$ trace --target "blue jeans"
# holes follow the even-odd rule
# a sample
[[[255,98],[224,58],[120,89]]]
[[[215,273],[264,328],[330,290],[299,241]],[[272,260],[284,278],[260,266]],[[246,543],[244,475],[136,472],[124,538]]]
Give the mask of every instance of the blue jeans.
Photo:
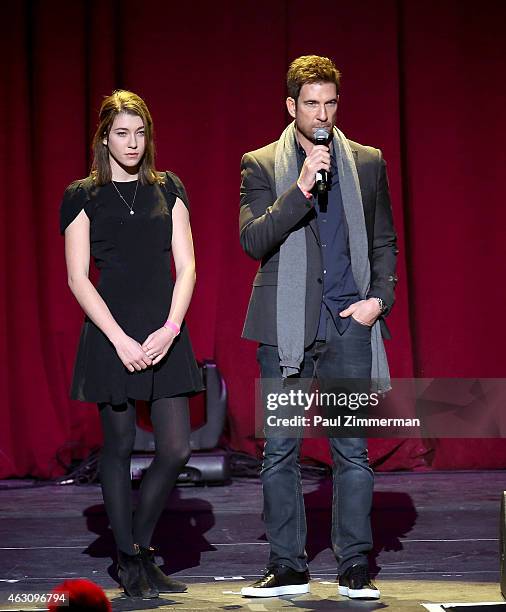
[[[299,462],[300,438],[286,438],[272,437],[265,440],[263,465],[261,475],[264,499],[264,518],[267,537],[270,544],[269,566],[286,565],[297,571],[304,571],[307,567],[307,557],[305,547],[307,531]],[[357,563],[367,564],[367,554],[373,547],[370,521],[373,487],[373,471],[369,468],[366,438],[329,438],[333,463],[332,546],[338,565],[338,571],[342,573],[350,566]],[[326,341],[317,341],[305,351],[300,377],[310,379],[316,376],[323,389],[325,381],[346,378],[369,379],[371,370],[371,346],[370,329],[352,320],[342,336],[338,333],[333,320],[328,319]],[[259,345],[257,355],[262,378],[281,378],[277,346]]]

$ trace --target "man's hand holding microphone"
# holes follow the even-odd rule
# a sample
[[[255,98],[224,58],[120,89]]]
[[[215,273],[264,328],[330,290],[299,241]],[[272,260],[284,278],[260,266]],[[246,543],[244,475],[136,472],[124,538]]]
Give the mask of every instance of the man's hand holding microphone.
[[[324,187],[322,191],[326,191],[327,176],[330,171],[330,167],[331,161],[329,148],[327,144],[329,135],[327,130],[319,129],[315,131],[314,138],[315,143],[312,149],[305,159],[299,178],[297,182],[302,191],[306,192],[310,192],[313,188],[318,179]],[[320,184],[318,188],[320,192]]]

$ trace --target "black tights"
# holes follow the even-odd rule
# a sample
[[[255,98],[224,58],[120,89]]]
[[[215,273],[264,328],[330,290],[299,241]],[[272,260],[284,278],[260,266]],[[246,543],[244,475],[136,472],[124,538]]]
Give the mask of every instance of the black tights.
[[[134,543],[148,548],[157,522],[162,512],[168,496],[175,483],[181,468],[186,464],[190,454],[190,424],[187,398],[163,398],[152,401],[150,407],[155,440],[155,457],[143,478],[140,489],[140,498],[132,521],[130,461],[135,439],[136,409],[133,399],[122,405],[99,404],[100,415],[104,434],[104,443],[100,463],[100,475],[104,502],[117,547],[127,554],[135,554]]]

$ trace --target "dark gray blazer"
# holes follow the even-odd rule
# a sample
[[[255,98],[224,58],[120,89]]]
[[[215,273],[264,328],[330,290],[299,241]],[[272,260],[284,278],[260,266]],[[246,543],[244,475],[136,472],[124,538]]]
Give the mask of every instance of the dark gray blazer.
[[[323,272],[320,242],[315,210],[295,184],[276,199],[274,164],[277,141],[262,148],[244,155],[241,164],[240,216],[239,220],[240,242],[246,253],[262,263],[255,277],[242,337],[277,346],[276,318],[277,284],[279,248],[290,232],[301,227],[305,227],[307,251],[307,277],[305,323],[305,347],[315,341],[319,321],[323,287]],[[385,164],[380,150],[348,141],[354,155],[359,178],[367,232],[369,257],[371,268],[371,279],[369,295],[382,298],[389,311],[394,303],[394,287],[397,280],[395,272],[397,250]],[[391,337],[383,318],[380,323],[384,337]]]

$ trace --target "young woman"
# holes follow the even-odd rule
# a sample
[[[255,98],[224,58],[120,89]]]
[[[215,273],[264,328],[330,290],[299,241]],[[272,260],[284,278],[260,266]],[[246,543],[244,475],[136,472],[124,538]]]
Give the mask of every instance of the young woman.
[[[94,161],[90,175],[71,184],[66,190],[61,207],[61,231],[65,236],[65,252],[70,289],[86,314],[74,369],[71,399],[98,403],[104,438],[100,469],[104,502],[118,549],[118,573],[126,594],[135,597],[157,597],[159,592],[183,592],[187,586],[164,575],[154,562],[154,553],[150,543],[155,526],[180,470],[189,457],[190,428],[186,394],[203,388],[184,321],[195,283],[195,264],[186,192],[180,180],[171,172],[158,173],[154,166],[153,122],[145,102],[132,92],[118,90],[104,100],[100,110],[98,127],[93,140]],[[149,402],[157,452],[141,483],[139,503],[132,518],[130,458],[134,443],[136,416],[135,399]],[[88,278],[90,253],[100,271],[100,278],[96,288]],[[175,263],[176,281],[171,276],[171,252]]]

